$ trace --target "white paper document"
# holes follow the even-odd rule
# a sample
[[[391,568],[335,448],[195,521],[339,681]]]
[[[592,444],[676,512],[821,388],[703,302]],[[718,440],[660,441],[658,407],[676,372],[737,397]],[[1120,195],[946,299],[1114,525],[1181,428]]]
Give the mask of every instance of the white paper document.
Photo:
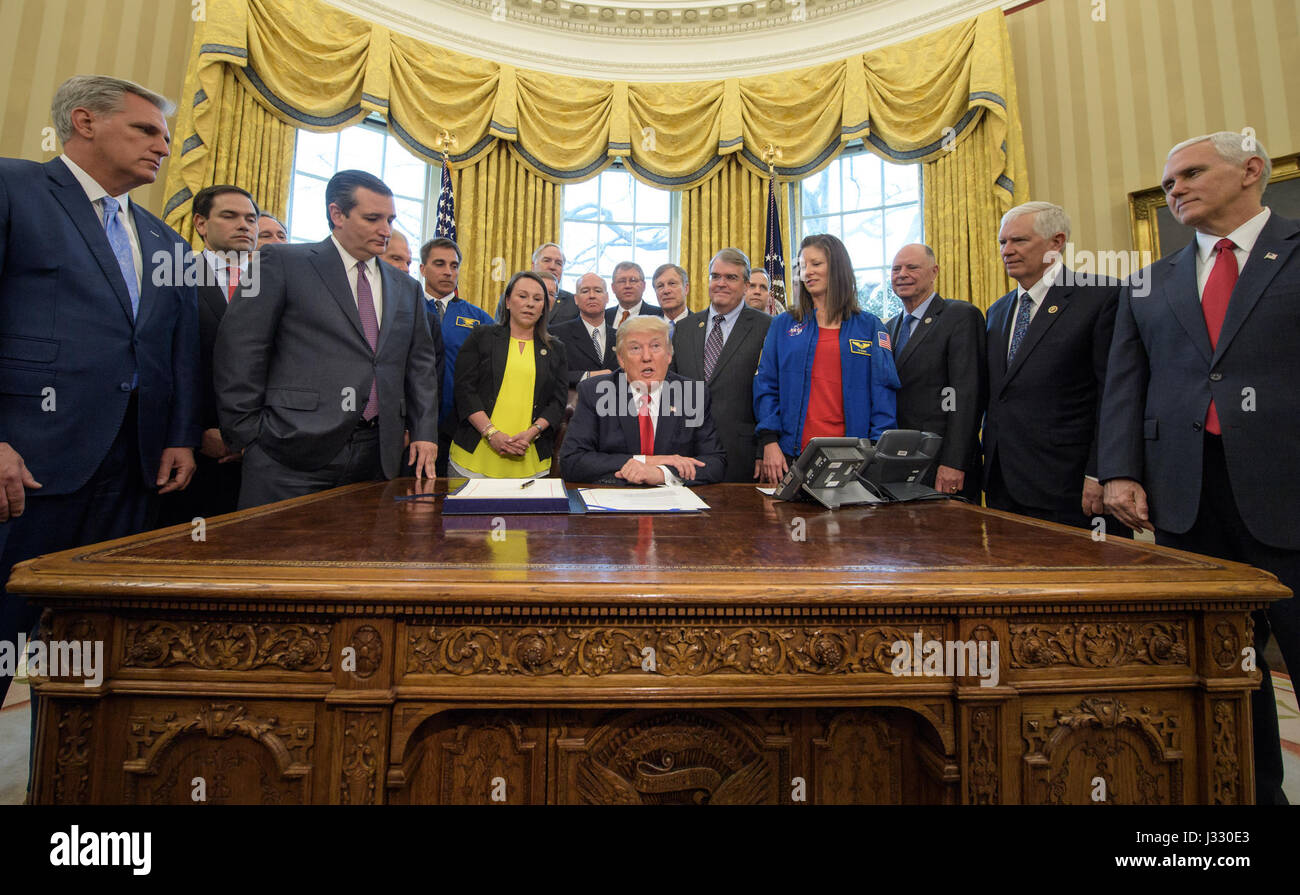
[[[646,489],[630,488],[579,489],[579,492],[589,512],[617,512],[640,513],[676,512],[696,512],[709,509],[708,505],[688,488],[681,486],[661,486]]]
[[[544,499],[567,498],[562,480],[551,478],[507,479],[477,478],[468,480],[465,486],[450,497],[456,498],[479,499]]]

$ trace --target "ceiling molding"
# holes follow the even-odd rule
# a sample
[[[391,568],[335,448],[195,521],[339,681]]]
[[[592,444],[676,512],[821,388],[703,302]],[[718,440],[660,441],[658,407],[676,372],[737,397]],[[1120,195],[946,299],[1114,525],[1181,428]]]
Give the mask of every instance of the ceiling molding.
[[[328,4],[394,30],[455,51],[532,70],[612,80],[681,81],[750,76],[838,60],[853,54],[904,41],[970,18],[990,8],[1013,4],[996,0],[801,0],[758,0],[724,4],[684,4],[650,0],[613,4],[576,2],[572,0],[327,0]],[[801,7],[802,21],[793,19]],[[686,16],[696,12],[694,24]]]

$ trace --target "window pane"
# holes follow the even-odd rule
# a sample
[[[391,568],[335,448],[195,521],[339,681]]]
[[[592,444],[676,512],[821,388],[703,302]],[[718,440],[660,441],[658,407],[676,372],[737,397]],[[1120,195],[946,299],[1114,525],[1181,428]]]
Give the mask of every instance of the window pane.
[[[600,175],[600,204],[606,219],[631,223],[635,218],[632,196],[632,177],[624,171],[606,171]]]
[[[886,271],[880,268],[855,271],[858,284],[858,295],[859,303],[863,310],[874,314],[883,321],[895,315],[901,307],[901,302],[893,295],[888,283],[888,277]]]
[[[850,156],[842,163],[845,167],[843,205],[842,210],[847,211],[851,210],[878,207],[881,203],[882,177],[882,160],[870,152],[863,151]]]
[[[397,218],[395,225],[408,239],[413,257],[417,260],[421,242],[424,204],[413,199],[395,198]]]
[[[339,135],[335,133],[321,134],[299,129],[296,140],[295,169],[329,179],[336,171],[336,155]]]
[[[803,180],[802,185],[802,208],[805,216],[826,214],[841,211],[841,204],[839,182],[839,159],[824,170]],[[829,232],[827,229],[812,232]]]
[[[670,207],[670,195],[669,191],[653,188],[635,181],[634,191],[636,206],[636,219],[638,223],[667,223],[671,220]]]
[[[804,218],[803,235],[824,234],[835,235],[838,239],[841,235],[841,225],[839,216],[833,217],[822,217],[810,219]]]
[[[565,219],[595,219],[599,206],[599,178],[593,178],[581,183],[563,186],[564,215]]]
[[[292,219],[289,225],[293,242],[309,242],[323,240],[329,233],[328,219],[326,211],[325,193],[326,181],[306,176],[299,176],[294,178],[292,206]]]
[[[337,170],[362,170],[382,177],[382,166],[385,136],[382,132],[363,126],[356,126],[340,132],[338,166]]]
[[[595,270],[597,261],[597,239],[599,227],[596,223],[584,223],[565,221],[563,229],[563,238],[567,261],[565,266],[566,280],[570,274],[575,279],[585,273]]]
[[[879,266],[884,263],[883,252],[883,215],[879,212],[872,211],[847,214],[843,217],[844,233],[842,239],[851,259],[855,266]]]
[[[884,262],[891,264],[894,255],[906,244],[922,242],[922,217],[919,205],[910,205],[901,208],[891,209],[885,212],[885,236],[884,247],[885,253]]]
[[[397,196],[422,201],[425,194],[430,166],[416,157],[403,147],[399,141],[388,134],[384,170],[382,178],[386,184]]]
[[[915,203],[920,201],[919,165],[901,165],[885,164],[885,199],[887,203],[892,204],[903,202]]]

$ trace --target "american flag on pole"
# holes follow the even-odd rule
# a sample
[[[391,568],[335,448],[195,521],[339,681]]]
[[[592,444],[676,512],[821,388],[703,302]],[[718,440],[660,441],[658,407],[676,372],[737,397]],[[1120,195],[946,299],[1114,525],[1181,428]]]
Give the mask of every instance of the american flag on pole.
[[[437,204],[436,217],[435,236],[457,240],[457,232],[455,216],[455,206],[450,169],[447,156],[444,152],[441,173],[441,186]]]
[[[784,255],[777,203],[774,188],[774,176],[769,176],[769,194],[763,267],[767,274],[770,285],[767,313],[772,316],[776,316],[778,304],[785,305],[786,292]]]

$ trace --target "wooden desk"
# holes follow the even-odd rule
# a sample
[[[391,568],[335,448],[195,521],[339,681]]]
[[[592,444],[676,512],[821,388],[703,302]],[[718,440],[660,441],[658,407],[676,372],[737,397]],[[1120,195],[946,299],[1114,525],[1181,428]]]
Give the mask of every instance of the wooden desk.
[[[768,500],[746,485],[716,485],[699,491],[714,509],[700,516],[584,516],[443,518],[435,501],[395,502],[413,483],[401,481],[349,487],[209,521],[203,541],[180,527],[40,558],[17,568],[9,586],[48,607],[41,626],[47,639],[105,640],[109,669],[99,687],[68,677],[42,681],[33,799],[43,803],[186,803],[202,777],[208,802],[429,803],[547,802],[1086,803],[1101,789],[1112,803],[1246,803],[1253,799],[1250,692],[1259,675],[1242,669],[1242,650],[1253,642],[1249,611],[1290,593],[1271,576],[1253,568],[1059,527],[955,503],[831,511]],[[998,642],[998,686],[980,686],[979,678],[891,675],[891,644],[921,631],[926,640]]]

